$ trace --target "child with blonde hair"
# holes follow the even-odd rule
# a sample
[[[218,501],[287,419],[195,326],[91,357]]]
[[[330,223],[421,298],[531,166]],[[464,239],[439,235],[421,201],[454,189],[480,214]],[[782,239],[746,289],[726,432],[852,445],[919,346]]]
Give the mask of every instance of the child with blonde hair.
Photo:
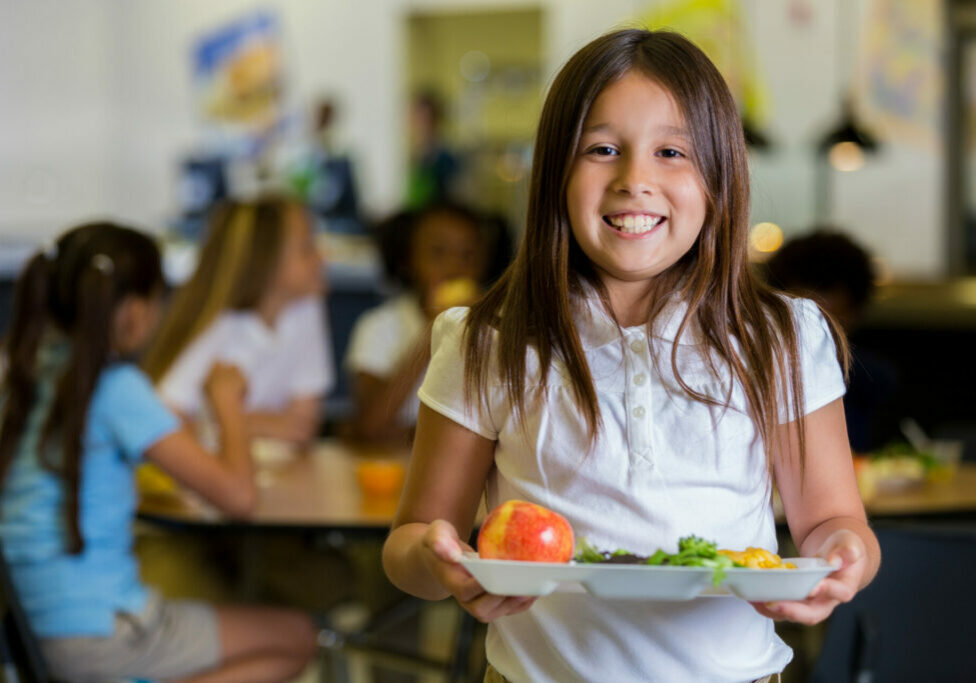
[[[268,196],[251,201],[230,201],[214,211],[195,273],[175,294],[159,332],[144,360],[144,367],[169,406],[188,419],[200,419],[204,410],[203,381],[215,362],[229,363],[239,368],[249,383],[246,400],[249,434],[305,444],[316,435],[321,418],[322,399],[334,380],[330,343],[323,314],[323,264],[315,244],[309,215],[302,205],[282,197]]]

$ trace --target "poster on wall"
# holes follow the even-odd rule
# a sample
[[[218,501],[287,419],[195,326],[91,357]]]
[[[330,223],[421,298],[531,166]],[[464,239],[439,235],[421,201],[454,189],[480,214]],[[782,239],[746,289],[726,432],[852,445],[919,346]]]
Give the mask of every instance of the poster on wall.
[[[859,70],[859,86],[855,90],[855,104],[864,116],[882,128],[886,137],[934,148],[939,143],[939,127],[944,86],[941,55],[943,17],[941,3],[912,0],[874,0],[869,8],[861,43],[864,47]]]
[[[768,122],[768,95],[756,64],[757,60],[738,0],[670,0],[651,7],[638,18],[641,23],[651,29],[670,29],[678,31],[696,43],[715,64],[726,80],[745,121],[755,126],[764,127]]]
[[[195,42],[192,51],[193,79],[198,112],[204,123],[210,143],[229,156],[255,157],[260,155],[284,120],[282,54],[278,21],[274,15],[266,11],[256,11],[206,33]]]

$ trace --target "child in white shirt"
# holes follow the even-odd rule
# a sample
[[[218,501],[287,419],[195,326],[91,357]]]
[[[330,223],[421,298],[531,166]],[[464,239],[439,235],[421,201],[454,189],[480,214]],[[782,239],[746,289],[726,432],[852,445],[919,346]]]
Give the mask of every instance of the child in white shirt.
[[[499,222],[493,222],[458,204],[440,202],[414,212],[399,214],[383,223],[378,229],[382,252],[389,275],[403,286],[403,292],[362,315],[353,329],[345,363],[352,376],[355,402],[352,428],[358,439],[381,440],[408,434],[416,422],[419,405],[416,393],[430,357],[430,323],[446,307],[471,303],[481,292],[480,287],[499,274],[498,263],[506,264],[510,253],[507,232]],[[459,288],[460,298],[450,295],[450,283],[469,282],[471,286]]]
[[[157,337],[143,363],[169,406],[189,420],[200,420],[204,406],[202,384],[211,366],[219,361],[237,366],[249,382],[246,404],[250,434],[304,444],[316,435],[321,416],[322,399],[334,381],[330,342],[323,313],[323,266],[313,238],[309,217],[301,205],[283,198],[267,197],[248,202],[231,202],[216,211],[195,274],[176,294]]]
[[[767,290],[753,277],[748,264],[748,170],[742,131],[735,104],[720,74],[700,50],[677,34],[633,29],[607,34],[581,49],[558,74],[543,109],[534,156],[526,232],[515,262],[495,287],[470,309],[449,309],[436,322],[408,480],[383,560],[387,573],[400,589],[431,600],[452,596],[476,618],[490,623],[486,646],[492,681],[755,681],[780,672],[790,660],[790,650],[775,634],[771,618],[817,623],[871,580],[881,559],[856,488],[841,404],[846,347],[842,335],[811,302]],[[727,547],[776,546],[770,490],[775,481],[800,554],[824,556],[839,567],[803,601],[751,605],[735,599],[702,598],[683,602],[608,601],[587,594],[557,593],[538,599],[490,595],[458,564],[484,491],[490,508],[513,497],[540,504],[566,516],[576,533],[602,548],[649,554],[659,547],[674,551],[679,537],[693,533]]]

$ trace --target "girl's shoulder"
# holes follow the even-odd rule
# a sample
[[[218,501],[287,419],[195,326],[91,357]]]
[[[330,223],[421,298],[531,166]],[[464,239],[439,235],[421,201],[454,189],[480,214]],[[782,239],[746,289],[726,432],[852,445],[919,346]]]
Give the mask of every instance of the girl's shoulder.
[[[107,392],[115,393],[146,392],[155,394],[152,382],[148,375],[135,363],[128,361],[121,361],[108,364],[103,370],[96,386],[96,395]]]

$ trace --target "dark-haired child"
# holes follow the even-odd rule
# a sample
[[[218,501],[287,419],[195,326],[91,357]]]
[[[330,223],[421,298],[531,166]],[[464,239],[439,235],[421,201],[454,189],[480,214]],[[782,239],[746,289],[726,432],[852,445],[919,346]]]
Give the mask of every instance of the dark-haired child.
[[[358,438],[370,440],[393,438],[410,430],[415,423],[419,403],[416,392],[430,356],[429,324],[442,311],[451,306],[470,304],[480,295],[482,287],[506,265],[510,249],[508,233],[503,223],[486,218],[463,206],[449,203],[437,203],[419,211],[398,214],[378,227],[381,250],[388,274],[403,287],[403,292],[362,316],[354,327],[345,363],[353,378],[355,410],[352,425]]]
[[[17,282],[12,323],[5,347],[9,367],[0,390],[3,410],[0,426],[0,539],[16,590],[54,677],[66,681],[101,681],[128,678],[203,681],[285,681],[305,668],[316,650],[313,623],[300,612],[272,608],[216,607],[201,603],[165,600],[141,582],[133,548],[132,522],[137,500],[133,471],[140,462],[151,461],[229,515],[246,516],[256,503],[256,492],[242,405],[246,384],[237,369],[218,363],[206,379],[206,393],[220,430],[220,449],[212,457],[158,399],[147,376],[129,358],[143,348],[159,319],[163,286],[159,253],[152,239],[136,231],[105,222],[81,226],[64,234],[51,249],[33,256]]]

